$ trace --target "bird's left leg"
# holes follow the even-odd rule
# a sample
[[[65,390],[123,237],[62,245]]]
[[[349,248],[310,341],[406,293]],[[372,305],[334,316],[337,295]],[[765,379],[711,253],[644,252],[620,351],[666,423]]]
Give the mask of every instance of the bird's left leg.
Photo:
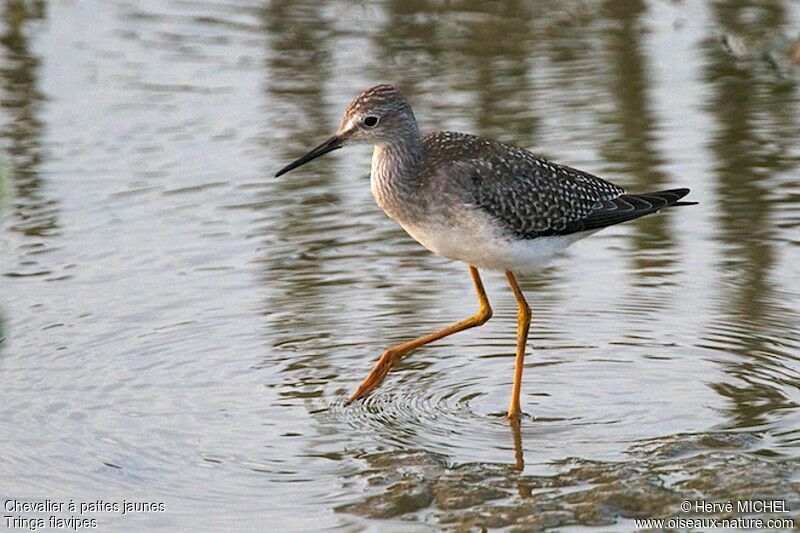
[[[518,326],[514,378],[508,413],[509,418],[517,418],[521,412],[520,403],[520,398],[523,368],[526,344],[531,318],[531,310],[512,272],[506,271],[506,276],[516,299],[518,306]]]
[[[473,315],[463,320],[445,328],[414,340],[399,344],[387,349],[368,375],[359,386],[349,399],[347,403],[366,396],[380,385],[390,369],[406,355],[413,350],[419,347],[457,332],[483,324],[491,318],[492,312],[488,299],[477,268],[470,265],[469,270],[479,301],[479,310]]]

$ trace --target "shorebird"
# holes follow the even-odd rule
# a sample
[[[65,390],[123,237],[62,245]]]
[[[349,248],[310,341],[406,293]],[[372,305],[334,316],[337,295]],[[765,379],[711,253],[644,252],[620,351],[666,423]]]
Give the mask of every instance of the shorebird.
[[[349,104],[335,134],[298,159],[278,171],[276,177],[348,144],[374,145],[370,180],[372,194],[378,205],[413,238],[433,253],[467,263],[480,306],[476,314],[435,332],[388,348],[349,399],[348,403],[366,396],[380,385],[392,367],[414,349],[457,332],[484,324],[493,315],[478,269],[504,272],[518,306],[515,370],[507,417],[517,419],[521,412],[520,398],[525,350],[532,313],[515,277],[536,272],[553,256],[571,244],[606,227],[648,215],[668,206],[690,205],[696,202],[679,202],[690,190],[685,188],[630,195],[623,188],[591,174],[543,159],[524,149],[472,135],[446,131],[421,134],[409,101],[392,85],[376,85],[362,92]]]

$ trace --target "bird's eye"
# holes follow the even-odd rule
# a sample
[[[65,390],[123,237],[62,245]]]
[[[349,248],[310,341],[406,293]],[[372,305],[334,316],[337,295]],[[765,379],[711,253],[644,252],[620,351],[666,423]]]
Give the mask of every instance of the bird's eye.
[[[367,116],[363,121],[364,125],[368,127],[372,127],[376,125],[379,121],[378,117],[374,116]]]

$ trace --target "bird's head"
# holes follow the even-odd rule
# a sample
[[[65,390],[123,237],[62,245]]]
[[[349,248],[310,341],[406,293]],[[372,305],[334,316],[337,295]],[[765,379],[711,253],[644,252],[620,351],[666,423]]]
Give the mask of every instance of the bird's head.
[[[392,85],[376,85],[362,92],[348,105],[338,129],[335,134],[300,158],[278,171],[277,177],[325,154],[349,144],[389,145],[401,141],[411,135],[418,135],[417,124],[410,105],[400,91]]]

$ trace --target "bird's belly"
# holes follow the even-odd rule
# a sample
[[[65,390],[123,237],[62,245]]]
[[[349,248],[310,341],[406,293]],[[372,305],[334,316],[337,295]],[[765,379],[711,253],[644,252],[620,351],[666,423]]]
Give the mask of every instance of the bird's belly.
[[[479,268],[500,271],[510,271],[520,274],[532,273],[538,271],[556,254],[586,235],[581,233],[564,236],[539,237],[534,239],[517,240],[504,235],[489,223],[483,223],[473,215],[468,223],[461,223],[457,221],[442,221],[430,223],[417,223],[399,222],[409,235],[429,250],[439,255],[464,262]]]

